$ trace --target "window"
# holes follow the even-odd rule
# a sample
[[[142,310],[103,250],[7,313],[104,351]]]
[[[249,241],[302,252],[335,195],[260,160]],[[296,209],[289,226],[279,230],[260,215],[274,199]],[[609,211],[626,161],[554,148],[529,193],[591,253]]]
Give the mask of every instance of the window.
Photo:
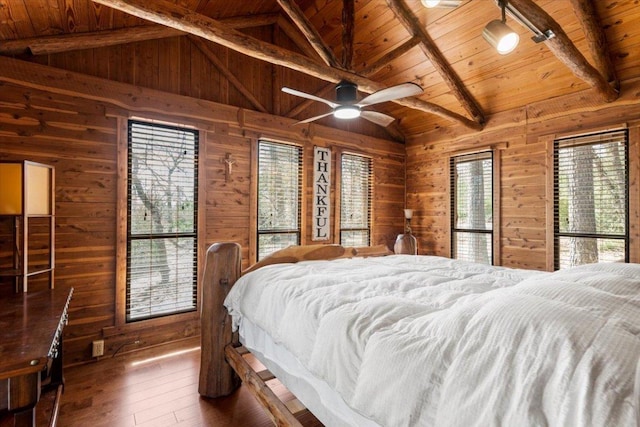
[[[492,152],[479,153],[456,156],[450,159],[451,193],[451,245],[453,258],[488,264],[493,264],[493,156]]]
[[[198,132],[193,130],[134,121],[128,121],[128,180],[127,225],[126,321],[130,322],[183,312],[195,310],[197,305],[197,197]]]
[[[340,244],[344,246],[366,246],[370,245],[372,174],[372,162],[370,158],[348,154],[341,154],[341,178],[340,231]]]
[[[554,241],[555,269],[559,269],[583,264],[607,261],[628,261],[628,135],[626,130],[619,130],[554,140]]]
[[[293,245],[300,244],[302,161],[302,149],[297,146],[260,140],[258,144],[258,206],[257,225],[258,239],[257,258],[260,260],[274,251]]]

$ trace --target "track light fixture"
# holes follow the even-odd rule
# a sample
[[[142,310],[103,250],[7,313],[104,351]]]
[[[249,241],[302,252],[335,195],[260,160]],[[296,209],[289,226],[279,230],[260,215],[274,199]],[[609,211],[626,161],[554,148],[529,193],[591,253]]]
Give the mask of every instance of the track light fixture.
[[[498,3],[501,9],[502,15],[502,20],[494,20],[488,23],[483,30],[483,38],[496,49],[502,55],[512,52],[518,44],[519,40],[519,35],[508,26],[506,24],[506,14],[507,0],[498,0]]]
[[[506,25],[506,12],[515,20],[534,33],[532,40],[537,43],[548,40],[556,36],[551,29],[541,30],[538,28],[506,0],[496,0],[497,5],[501,8],[502,16],[502,20],[492,20],[483,30],[483,36],[491,45],[495,47],[500,54],[506,54],[512,51],[517,46],[519,39],[518,35]]]
[[[502,2],[504,2],[506,11],[509,15],[522,25],[535,34],[532,39],[535,43],[539,43],[550,39],[555,37],[555,33],[551,29],[543,30],[538,29],[535,25],[528,20],[522,13],[513,6],[506,0],[498,0],[498,6]]]
[[[462,0],[421,0],[421,3],[427,8],[453,8],[457,7],[461,4]]]

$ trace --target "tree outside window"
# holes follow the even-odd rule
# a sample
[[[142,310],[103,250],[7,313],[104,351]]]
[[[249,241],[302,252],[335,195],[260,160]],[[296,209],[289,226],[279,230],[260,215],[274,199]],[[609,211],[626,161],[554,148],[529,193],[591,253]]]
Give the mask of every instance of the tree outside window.
[[[341,175],[340,234],[340,244],[344,246],[368,246],[370,242],[371,195],[372,187],[372,162],[370,158],[344,153],[341,157]]]
[[[620,130],[560,139],[554,141],[554,202],[555,268],[559,269],[584,264],[606,261],[628,261],[628,139],[626,130]]]
[[[126,318],[128,322],[195,310],[197,299],[197,187],[198,137],[197,131],[162,125],[131,121],[128,125],[128,173]]]
[[[450,163],[452,190],[451,195],[452,229],[451,233],[452,241],[452,258],[488,264],[492,264],[493,242],[493,157],[491,151],[482,153],[471,154],[452,157]]]
[[[258,144],[258,210],[257,221],[258,239],[257,258],[260,260],[274,251],[300,243],[300,232],[302,165],[302,149],[297,146],[260,140]]]

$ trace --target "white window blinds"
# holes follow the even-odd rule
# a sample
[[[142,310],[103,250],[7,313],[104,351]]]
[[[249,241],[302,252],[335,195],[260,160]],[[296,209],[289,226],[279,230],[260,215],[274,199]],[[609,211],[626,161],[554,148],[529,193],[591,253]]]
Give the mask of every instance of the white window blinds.
[[[450,161],[452,228],[451,232],[452,244],[452,258],[488,264],[492,264],[493,242],[493,169],[492,152],[479,153],[452,157]]]
[[[162,125],[131,121],[128,125],[128,171],[126,321],[134,321],[187,311],[195,310],[197,305],[197,193],[198,135],[197,131]]]
[[[554,206],[555,268],[559,269],[577,265],[606,261],[628,261],[628,138],[626,130],[618,130],[554,140]]]
[[[340,221],[340,244],[344,246],[368,246],[370,242],[372,183],[372,160],[366,157],[349,154],[341,154],[341,198]]]
[[[258,144],[258,212],[257,219],[258,241],[257,256],[258,260],[275,251],[291,245],[296,245],[300,243],[300,232],[302,165],[302,149],[297,146],[260,140]]]

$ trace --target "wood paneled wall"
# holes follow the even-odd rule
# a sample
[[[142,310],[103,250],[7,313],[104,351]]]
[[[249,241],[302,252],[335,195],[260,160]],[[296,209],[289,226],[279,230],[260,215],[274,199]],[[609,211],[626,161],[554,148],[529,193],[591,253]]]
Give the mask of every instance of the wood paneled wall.
[[[217,66],[208,59],[201,49],[186,36],[151,40],[134,43],[31,57],[25,59],[45,65],[111,80],[253,110],[258,110],[224,75]],[[225,47],[209,42],[201,41],[218,59],[219,63],[245,87],[266,112],[285,117],[290,111],[305,100],[281,92],[281,86],[287,86],[314,94],[320,88],[331,86],[325,97],[333,100],[334,94],[333,85],[296,71],[264,62],[238,53]],[[385,139],[392,139],[384,129],[365,120],[346,121],[330,118],[322,119],[321,123],[335,128]],[[277,44],[295,52],[300,50],[276,24],[258,27],[240,29],[243,33],[260,40]],[[327,112],[327,105],[315,101],[296,117],[300,120]]]
[[[204,164],[204,174],[199,178],[206,191],[204,228],[201,251],[215,241],[234,241],[242,244],[245,268],[249,265],[247,260],[250,224],[251,146],[260,137],[299,143],[305,147],[305,162],[309,166],[314,145],[333,147],[334,156],[339,149],[367,154],[373,158],[375,182],[374,221],[372,244],[386,244],[391,248],[396,234],[402,231],[402,211],[404,203],[404,146],[397,143],[315,125],[292,126],[292,120],[198,99],[70,72],[50,67],[7,58],[0,58],[0,160],[31,160],[54,165],[56,169],[56,288],[76,287],[65,342],[66,361],[70,364],[91,360],[91,340],[106,338],[107,355],[199,334],[197,313],[180,324],[164,319],[153,327],[119,326],[115,319],[117,198],[126,196],[117,193],[118,161],[118,121],[131,116],[194,126],[201,130],[201,160]],[[223,158],[229,152],[236,161],[230,180],[226,182]],[[311,198],[307,197],[307,212],[311,212]],[[2,282],[0,286],[12,286],[12,282]],[[312,171],[307,170],[309,184]]]
[[[630,210],[631,262],[640,262],[639,171],[640,79],[623,82],[620,97],[616,102],[604,104],[589,90],[572,95],[556,98],[492,116],[485,130],[473,133],[461,127],[443,128],[411,138],[407,143],[407,206],[415,210],[412,227],[419,239],[419,253],[449,256],[450,234],[448,229],[449,181],[448,156],[457,151],[487,148],[497,144],[501,146],[500,196],[500,265],[521,268],[547,270],[551,250],[546,232],[552,225],[553,218],[547,219],[549,198],[547,191],[547,141],[557,135],[569,135],[627,126],[630,131]]]

